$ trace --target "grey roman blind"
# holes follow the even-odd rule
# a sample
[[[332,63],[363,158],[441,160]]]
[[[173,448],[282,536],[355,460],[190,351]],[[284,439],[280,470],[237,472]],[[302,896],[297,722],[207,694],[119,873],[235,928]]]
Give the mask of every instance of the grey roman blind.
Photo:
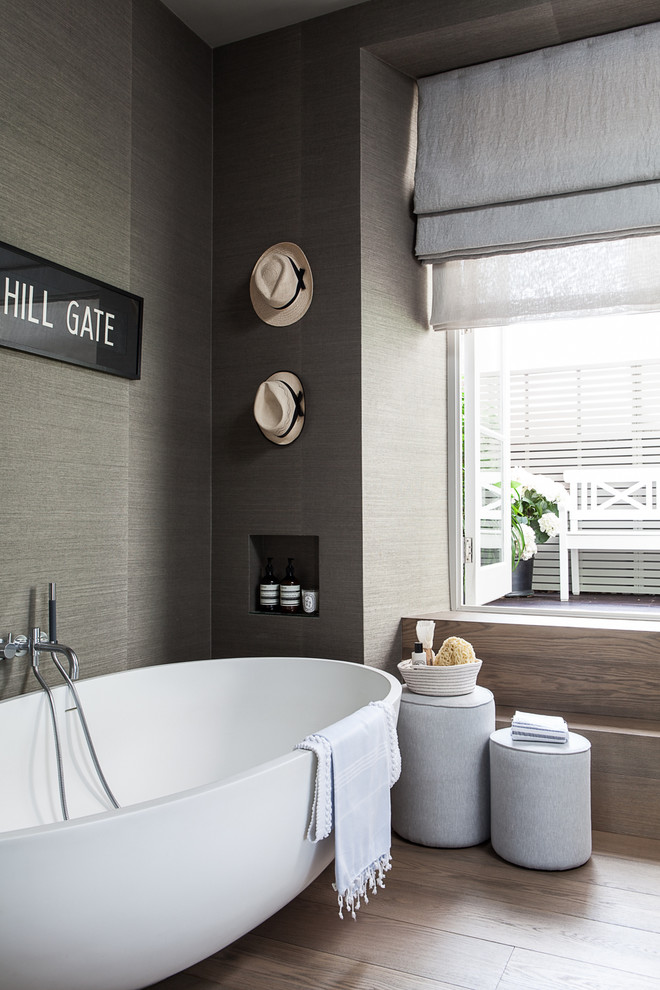
[[[649,25],[419,79],[418,145],[415,185],[415,211],[418,215],[416,253],[421,260],[435,261],[503,253],[541,246],[569,244],[660,232],[660,22]]]

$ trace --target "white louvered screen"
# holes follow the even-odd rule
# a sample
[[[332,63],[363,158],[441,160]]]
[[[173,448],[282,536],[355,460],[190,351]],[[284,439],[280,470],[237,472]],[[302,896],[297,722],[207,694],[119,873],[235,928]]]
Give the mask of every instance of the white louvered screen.
[[[660,464],[660,360],[626,365],[609,364],[586,367],[543,369],[511,373],[511,463],[562,482],[563,471],[572,468],[599,468]],[[651,594],[660,592],[660,553],[652,552],[580,551],[580,578],[583,591]],[[534,587],[539,590],[559,590],[558,543],[556,539],[539,548],[534,567]]]

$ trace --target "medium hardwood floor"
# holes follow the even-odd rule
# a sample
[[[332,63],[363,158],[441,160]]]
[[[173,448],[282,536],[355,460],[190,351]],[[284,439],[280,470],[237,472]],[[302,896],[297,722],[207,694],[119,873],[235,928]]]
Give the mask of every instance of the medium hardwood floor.
[[[660,841],[595,832],[593,857],[581,868],[563,872],[530,871],[503,862],[487,844],[463,849],[432,849],[393,839],[393,867],[382,890],[358,911],[357,921],[337,916],[336,896],[332,890],[333,865],[296,899],[254,931],[208,959],[175,976],[154,985],[153,990],[379,990],[660,990]]]

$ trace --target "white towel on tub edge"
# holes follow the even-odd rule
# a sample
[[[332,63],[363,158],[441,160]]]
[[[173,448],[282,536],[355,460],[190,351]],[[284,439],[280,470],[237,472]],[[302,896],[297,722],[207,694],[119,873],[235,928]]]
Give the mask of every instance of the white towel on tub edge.
[[[384,886],[384,875],[391,867],[391,816],[390,789],[400,775],[401,765],[394,711],[385,701],[372,703],[305,739],[295,747],[313,751],[317,758],[314,800],[307,838],[315,842],[335,831],[335,881],[341,918],[345,905],[355,919],[362,898],[368,903],[368,892]]]

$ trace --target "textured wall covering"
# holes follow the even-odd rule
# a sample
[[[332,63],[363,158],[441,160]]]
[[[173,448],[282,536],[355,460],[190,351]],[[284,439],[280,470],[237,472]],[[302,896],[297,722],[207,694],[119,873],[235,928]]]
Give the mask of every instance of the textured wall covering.
[[[326,24],[278,31],[276,44],[267,36],[216,51],[215,94],[214,419],[213,649],[215,654],[257,653],[317,655],[362,660],[360,373],[360,243],[356,212],[359,201],[355,178],[359,173],[359,64],[356,50],[342,58],[332,19]],[[248,543],[250,534],[313,535],[319,538],[319,580],[322,603],[319,618],[252,615],[255,589],[247,578]],[[251,307],[248,290],[250,273],[262,251],[282,239],[300,243],[308,258],[314,275],[314,299],[304,318],[289,327],[275,328],[261,322]],[[262,437],[251,412],[258,383],[282,368],[296,372],[304,383],[308,412],[303,434],[290,447],[277,447]],[[339,26],[350,33],[350,17]]]
[[[362,145],[361,168],[362,290],[362,386],[364,637],[365,662],[377,666],[391,666],[400,659],[398,608],[403,601],[449,602],[447,577],[445,340],[428,329],[426,272],[412,257],[410,247],[415,232],[410,213],[414,164],[415,87],[412,81],[365,52],[362,56]]]
[[[58,638],[78,650],[84,675],[170,657],[173,634],[192,631],[195,655],[209,655],[209,505],[210,127],[210,51],[154,0],[131,1],[55,0],[0,1],[0,110],[1,128],[0,239],[145,297],[143,380],[133,382],[0,348],[0,376],[4,384],[0,484],[0,635],[27,633],[34,622],[46,626],[47,582],[54,579],[58,589]],[[29,686],[21,660],[0,666],[0,698]],[[172,135],[173,123],[185,129],[185,152]],[[186,603],[186,618],[172,604],[180,598]],[[185,192],[192,174],[196,193]]]
[[[360,59],[358,12],[347,11],[340,17],[324,18],[216,51],[215,88],[214,443],[214,653],[293,653],[336,657],[391,666],[397,657],[401,601],[438,601],[439,574],[432,586],[419,564],[422,542],[433,561],[442,557],[444,465],[444,343],[425,330],[425,278],[410,252],[414,227],[410,217],[412,82],[372,58]],[[312,619],[254,615],[254,588],[246,580],[246,550],[250,533],[319,536],[320,617]],[[252,310],[247,290],[250,270],[262,251],[277,240],[297,240],[308,255],[314,274],[314,300],[306,316],[293,326],[277,329],[261,323]],[[267,443],[255,427],[250,406],[259,382],[277,369],[290,367],[303,378],[308,404],[308,421],[299,441],[284,450]],[[413,483],[420,457],[432,476],[423,486]]]
[[[2,412],[2,566],[0,576],[2,632],[27,633],[33,621],[44,624],[47,581],[56,580],[60,599],[59,637],[79,649],[88,669],[103,670],[103,657],[86,649],[94,636],[102,636],[117,667],[126,664],[127,532],[126,488],[129,382],[4,349],[0,353],[0,378],[12,385],[12,397]],[[76,5],[30,0],[20,6],[3,2],[0,42],[2,127],[0,203],[0,237],[10,243],[130,290],[130,225],[131,9],[127,3],[108,4],[98,19],[93,16],[98,7],[90,2]],[[4,695],[23,682],[23,665],[16,661],[1,668],[4,679],[13,671],[12,681]],[[108,35],[116,41],[111,47],[101,43]]]
[[[132,665],[210,656],[210,518],[211,274],[212,59],[209,51],[155,0],[141,0],[133,6],[133,69],[131,227],[131,262],[134,288],[147,300],[142,362],[143,379],[130,393],[128,567],[128,626],[129,658]]]

